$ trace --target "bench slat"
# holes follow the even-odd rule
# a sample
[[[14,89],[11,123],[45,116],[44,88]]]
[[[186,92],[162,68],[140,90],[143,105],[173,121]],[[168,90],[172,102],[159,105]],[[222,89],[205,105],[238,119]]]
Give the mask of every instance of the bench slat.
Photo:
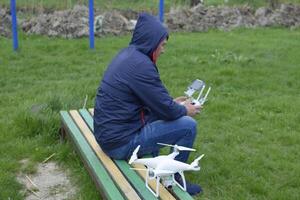
[[[177,198],[182,199],[189,200],[193,200],[192,196],[188,194],[188,193],[182,190],[176,185],[174,187],[173,185],[173,190],[174,196],[175,194]],[[93,117],[94,111],[94,109],[92,108],[90,109],[89,110],[89,111]],[[90,127],[93,132],[93,125],[92,123],[94,122],[91,122],[87,124],[90,126]],[[155,184],[153,183],[154,185],[150,187],[153,189],[155,188]],[[143,173],[140,174],[143,176],[145,176],[145,174]],[[85,109],[82,109],[83,113]],[[163,186],[160,187],[162,187],[166,190]],[[138,171],[138,173],[140,172],[142,171]],[[127,165],[129,166],[128,163]],[[145,180],[145,177],[144,178]]]
[[[128,182],[115,164],[102,150],[95,139],[94,136],[85,122],[81,117],[77,110],[72,110],[71,109],[70,114],[77,125],[88,142],[98,157],[101,161],[103,165],[107,170],[110,174],[112,178],[120,189],[123,192],[127,199],[132,200],[137,200],[141,199],[139,196]]]
[[[136,189],[144,198],[144,199],[151,200],[157,200],[157,199],[150,191],[145,188],[145,183],[142,179],[142,178],[137,175],[136,172],[129,168],[128,163],[123,160],[115,160],[115,162],[123,173],[126,174],[127,177],[129,181],[133,184]]]
[[[154,200],[157,199],[152,193],[145,188],[145,183],[141,178],[141,177],[136,174],[137,173],[129,168],[131,167],[126,161],[122,160],[115,160],[115,162],[123,173],[124,174],[126,174],[126,176],[138,192],[138,193],[142,195],[144,199]],[[86,123],[92,131],[94,130],[93,125],[93,119],[89,112],[85,109],[80,109],[80,113],[85,121]]]
[[[168,191],[160,182],[159,187],[159,197],[164,200],[166,199],[171,200],[175,200],[175,197],[170,193]],[[152,190],[155,191],[156,189],[156,179],[149,180],[148,178],[148,183]],[[132,164],[132,165],[134,168],[147,169],[144,165],[140,164]],[[145,181],[146,179],[146,175],[144,171],[142,171],[138,170],[137,172]]]
[[[96,183],[97,186],[106,197],[107,199],[111,199],[113,200],[118,199],[123,200],[123,197],[106,171],[89,145],[84,138],[74,122],[68,112],[64,111],[61,111],[60,114],[65,128],[67,128],[69,135],[77,149],[79,154],[84,162],[86,167]]]
[[[166,200],[164,199],[173,200],[171,199],[175,200],[175,199],[172,195],[161,183],[159,186],[160,199]],[[91,115],[89,114],[85,114],[85,119],[87,123],[90,127],[92,131],[94,131],[93,126],[93,120]],[[156,187],[156,181],[154,180],[149,180],[148,182],[150,187],[155,191]],[[135,173],[138,173],[143,179],[144,180],[146,179],[146,175],[144,171],[138,171]],[[124,167],[129,169],[131,167],[127,162],[123,161],[124,163]],[[138,168],[142,168],[147,169],[142,165],[133,165],[133,167]],[[83,113],[88,113],[88,111],[84,109],[80,109],[81,114],[83,115]],[[145,191],[145,184],[143,181],[143,188]],[[93,114],[92,112],[91,114]]]

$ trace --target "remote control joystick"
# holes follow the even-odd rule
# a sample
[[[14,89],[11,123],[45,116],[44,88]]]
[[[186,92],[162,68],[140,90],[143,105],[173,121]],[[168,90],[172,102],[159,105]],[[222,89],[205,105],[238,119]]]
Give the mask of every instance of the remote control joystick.
[[[187,91],[184,92],[189,99],[191,99],[192,104],[197,106],[199,105],[201,106],[206,102],[207,98],[208,95],[211,89],[211,87],[210,86],[203,97],[202,95],[204,91],[206,86],[205,85],[204,81],[196,79],[197,80],[194,80],[192,84],[188,86]],[[194,98],[193,96],[195,92],[199,92],[199,94],[197,98]]]

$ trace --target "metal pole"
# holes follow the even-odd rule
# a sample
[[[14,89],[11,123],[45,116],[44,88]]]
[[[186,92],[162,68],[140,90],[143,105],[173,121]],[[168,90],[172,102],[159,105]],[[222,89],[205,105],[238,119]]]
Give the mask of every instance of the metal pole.
[[[159,18],[162,23],[164,22],[164,0],[160,0],[159,5]]]
[[[10,4],[11,8],[12,23],[12,27],[13,41],[13,48],[15,52],[18,48],[18,40],[17,25],[16,8],[16,2],[15,0],[11,0],[11,6]]]
[[[94,49],[94,9],[93,0],[89,0],[89,31],[90,45],[90,49]]]

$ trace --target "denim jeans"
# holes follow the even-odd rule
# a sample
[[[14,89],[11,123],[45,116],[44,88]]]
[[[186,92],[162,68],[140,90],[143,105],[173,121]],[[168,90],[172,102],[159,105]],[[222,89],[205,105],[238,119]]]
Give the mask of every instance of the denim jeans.
[[[160,120],[154,121],[145,125],[135,137],[128,143],[122,146],[107,152],[106,153],[111,157],[115,159],[129,159],[132,153],[138,145],[141,145],[138,154],[139,157],[146,155],[152,154],[153,156],[157,156],[159,152],[159,148],[164,147],[156,143],[176,144],[178,145],[192,148],[195,138],[197,130],[197,123],[192,117],[186,116],[182,117],[172,121],[164,121]],[[188,161],[189,151],[182,151],[175,159],[182,162]]]

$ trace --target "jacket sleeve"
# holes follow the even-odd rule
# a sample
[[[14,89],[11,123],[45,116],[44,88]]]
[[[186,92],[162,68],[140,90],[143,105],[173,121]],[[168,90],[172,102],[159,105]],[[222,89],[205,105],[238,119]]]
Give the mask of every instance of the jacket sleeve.
[[[154,114],[160,119],[165,120],[173,120],[185,115],[187,112],[185,107],[175,102],[169,94],[167,90],[162,83],[160,79],[159,74],[156,68],[153,64],[148,63],[144,63],[135,70],[130,73],[131,80],[127,83],[135,94],[138,96],[145,106],[149,107]]]

